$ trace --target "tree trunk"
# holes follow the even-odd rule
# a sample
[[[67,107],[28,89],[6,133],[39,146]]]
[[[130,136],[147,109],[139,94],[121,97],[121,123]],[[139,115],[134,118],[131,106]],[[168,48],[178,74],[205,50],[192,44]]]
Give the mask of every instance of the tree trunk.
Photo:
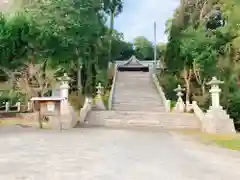
[[[80,96],[82,92],[82,88],[81,75],[81,60],[82,59],[78,58],[77,63],[77,68],[78,66],[77,73],[77,84],[78,92],[79,96]]]
[[[184,78],[186,89],[186,101],[190,102],[190,84],[192,73],[192,69],[186,70],[188,69],[184,68],[183,76]]]
[[[92,97],[93,90],[92,87],[93,74],[92,67],[93,62],[92,58],[93,60],[93,54],[92,56],[93,51],[92,47],[89,47],[89,55],[90,55],[88,60],[87,61],[86,66],[87,64],[86,71],[86,78],[85,93],[87,97]]]
[[[82,92],[82,88],[81,75],[81,58],[79,56],[79,52],[77,48],[76,51],[77,63],[76,61],[77,69],[77,83],[78,95],[80,96]]]
[[[39,128],[42,129],[43,128],[42,119],[41,113],[39,108],[38,114],[38,116]]]
[[[188,79],[185,79],[186,91],[186,101],[191,102],[189,101],[190,97],[189,99],[190,95],[190,83]]]

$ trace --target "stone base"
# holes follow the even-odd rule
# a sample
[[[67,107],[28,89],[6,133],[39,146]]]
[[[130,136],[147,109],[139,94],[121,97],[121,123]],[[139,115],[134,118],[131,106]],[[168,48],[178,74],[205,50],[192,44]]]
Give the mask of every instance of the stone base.
[[[95,103],[94,108],[97,110],[106,110],[106,108],[104,104],[101,96],[97,96],[95,100]]]
[[[207,111],[206,116],[207,119],[206,122],[207,123],[205,128],[204,129],[205,132],[212,133],[236,133],[236,132],[233,121],[226,112],[226,111],[221,108],[217,109],[212,109],[211,107],[211,109]]]
[[[185,108],[185,104],[183,102],[179,101],[178,101],[173,109],[173,112],[181,113],[184,112]]]
[[[61,106],[61,115],[59,116],[50,116],[49,119],[49,124],[51,129],[56,129],[60,130],[65,129],[70,129],[76,126],[77,122],[77,114],[74,110],[72,106],[67,103],[69,102],[63,102]]]
[[[62,125],[61,118],[59,117],[54,116],[50,116],[49,119],[49,127],[50,129],[54,129],[61,130],[62,129]]]

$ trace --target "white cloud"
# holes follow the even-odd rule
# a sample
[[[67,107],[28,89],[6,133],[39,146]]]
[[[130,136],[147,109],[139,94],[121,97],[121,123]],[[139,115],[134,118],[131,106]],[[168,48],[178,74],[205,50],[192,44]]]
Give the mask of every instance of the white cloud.
[[[119,15],[116,19],[115,24],[116,29],[124,33],[124,36],[127,41],[131,41],[137,36],[144,36],[148,38],[148,39],[152,41],[154,40],[153,34],[153,26],[155,20],[157,24],[157,42],[167,41],[164,32],[165,28],[165,24],[168,19],[172,17],[174,9],[178,6],[179,0],[137,0],[130,0],[125,0],[124,8],[123,13]]]

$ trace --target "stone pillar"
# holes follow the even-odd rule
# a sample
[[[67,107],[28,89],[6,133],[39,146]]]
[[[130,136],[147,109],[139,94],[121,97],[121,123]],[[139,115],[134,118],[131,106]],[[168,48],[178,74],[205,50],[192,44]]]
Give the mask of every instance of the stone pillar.
[[[32,102],[28,102],[27,105],[27,112],[31,111],[32,109]]]
[[[17,109],[17,111],[20,112],[21,108],[21,103],[19,102],[16,103]]]
[[[98,86],[96,87],[97,91],[96,102],[95,101],[96,109],[102,110],[105,110],[106,109],[102,99],[103,92],[103,88],[101,84],[102,83],[98,83]]]
[[[8,112],[10,108],[10,104],[11,103],[7,102],[5,104],[5,111]]]
[[[211,93],[211,105],[210,109],[222,109],[222,107],[221,107],[219,102],[221,89],[220,90],[219,85],[224,83],[224,82],[219,80],[215,77],[213,77],[211,81],[206,84],[211,86],[211,88],[209,92]]]
[[[113,63],[111,62],[108,63],[108,68],[111,68]]]
[[[178,93],[176,93],[176,94],[178,98],[177,101],[176,106],[175,104],[174,111],[177,112],[184,112],[185,106],[185,105],[182,99],[183,93],[181,92],[185,90],[185,88],[182,88],[179,84],[178,87],[175,89],[173,90]]]

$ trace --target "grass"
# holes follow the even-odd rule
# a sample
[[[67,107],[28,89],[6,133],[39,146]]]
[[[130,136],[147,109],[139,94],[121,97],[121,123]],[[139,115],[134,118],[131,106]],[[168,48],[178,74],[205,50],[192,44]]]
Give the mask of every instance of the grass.
[[[39,123],[35,121],[27,121],[20,119],[1,119],[0,122],[0,128],[1,126],[14,125],[20,125],[25,126],[34,127],[38,128],[39,127]],[[49,127],[48,123],[44,122],[43,123],[43,129],[49,129]]]
[[[205,143],[210,143],[215,144],[222,147],[234,150],[236,150],[240,151],[240,134],[214,134],[206,133],[194,130],[178,130],[174,131],[185,135],[190,135],[197,138],[198,139],[202,142]]]

